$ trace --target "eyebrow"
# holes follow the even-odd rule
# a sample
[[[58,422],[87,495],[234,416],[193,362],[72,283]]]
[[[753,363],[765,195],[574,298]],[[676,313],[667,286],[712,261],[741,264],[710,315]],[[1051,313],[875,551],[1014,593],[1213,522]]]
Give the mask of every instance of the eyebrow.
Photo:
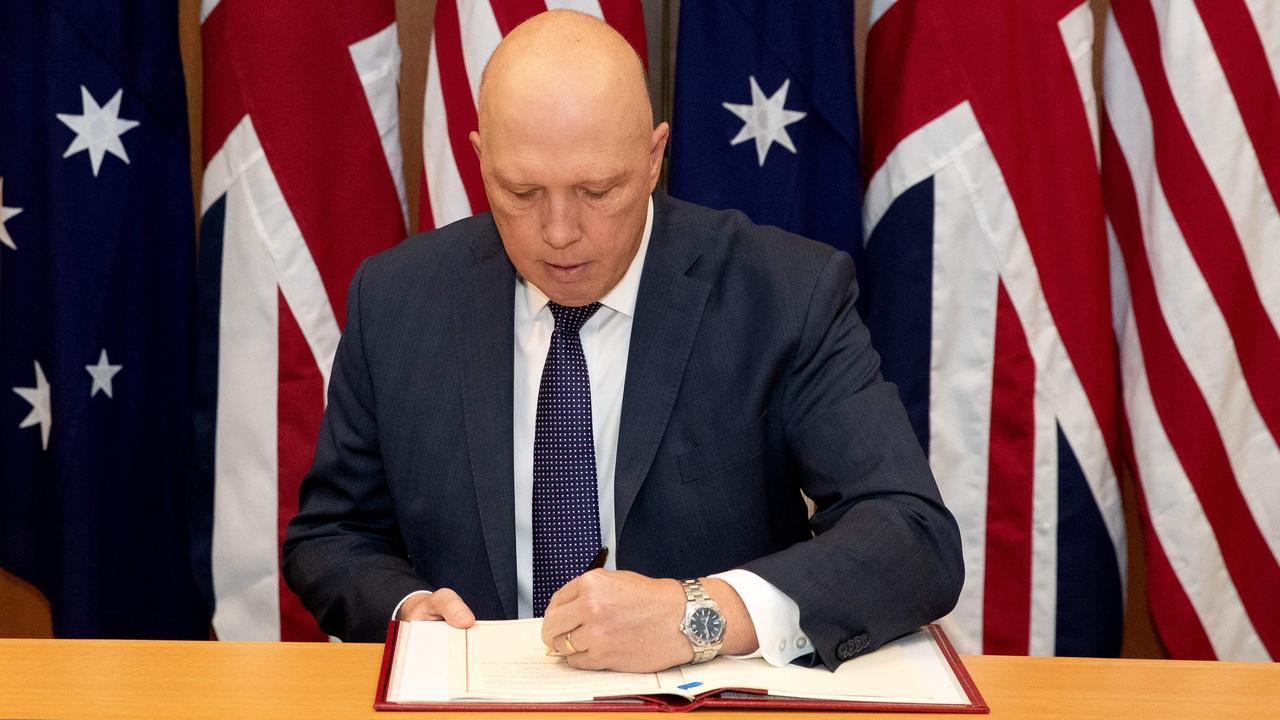
[[[626,176],[625,171],[608,176],[599,178],[593,178],[574,183],[574,187],[607,188],[619,184]],[[521,181],[495,172],[494,177],[498,183],[509,190],[520,189],[529,189],[541,187],[539,183]]]
[[[619,183],[625,177],[625,173],[619,173],[614,175],[602,178],[592,179],[575,184],[579,186],[602,187],[610,187]]]
[[[527,188],[536,186],[535,183],[520,182],[512,178],[507,177],[499,173],[495,172],[494,175],[495,179],[502,185],[508,188],[519,187],[523,187]]]

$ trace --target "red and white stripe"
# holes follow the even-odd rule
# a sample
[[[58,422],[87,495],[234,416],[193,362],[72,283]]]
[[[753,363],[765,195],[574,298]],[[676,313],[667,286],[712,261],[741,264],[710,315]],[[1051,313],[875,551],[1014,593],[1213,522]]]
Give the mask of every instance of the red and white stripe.
[[[1159,634],[1174,657],[1246,660],[1280,659],[1280,380],[1280,180],[1280,4],[1263,0],[1113,0],[1105,44],[1102,167],[1113,254],[1116,315],[1131,452],[1140,484],[1148,551],[1150,604]]]
[[[225,197],[218,349],[218,380],[212,568],[216,607],[213,623],[219,638],[230,640],[321,640],[326,637],[279,577],[279,555],[285,525],[297,510],[299,484],[312,460],[329,374],[344,317],[347,284],[361,259],[404,238],[406,217],[398,131],[397,85],[400,65],[392,1],[347,0],[320,4],[247,0],[206,0],[202,10],[204,69],[204,176],[202,210]]]
[[[477,127],[476,107],[482,70],[503,36],[529,17],[549,9],[574,9],[605,20],[623,35],[647,63],[645,28],[640,0],[439,0],[436,6],[432,40],[430,44],[424,106],[422,186],[420,208],[420,230],[429,230],[489,209],[479,170],[479,165],[467,136]]]

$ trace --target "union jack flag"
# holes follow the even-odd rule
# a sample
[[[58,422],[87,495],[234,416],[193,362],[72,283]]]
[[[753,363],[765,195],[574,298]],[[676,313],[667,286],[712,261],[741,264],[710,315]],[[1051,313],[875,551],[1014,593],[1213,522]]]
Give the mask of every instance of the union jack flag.
[[[1120,651],[1126,548],[1117,472],[1120,444],[1116,342],[1112,335],[1107,243],[1098,162],[1096,101],[1091,71],[1095,33],[1090,3],[1073,0],[939,2],[879,0],[872,5],[864,99],[865,257],[862,272],[867,318],[888,379],[896,382],[943,493],[961,527],[967,578],[957,608],[942,623],[962,652],[1115,656]]]
[[[285,525],[297,509],[298,487],[311,462],[333,356],[344,320],[347,285],[361,259],[403,239],[406,224],[397,96],[400,61],[393,0],[346,0],[316,4],[277,0],[205,0],[202,10],[204,88],[202,217],[199,256],[200,304],[196,411],[198,470],[215,511],[198,552],[217,602],[213,622],[219,638],[232,640],[321,639],[325,637],[279,576],[279,552]]]
[[[482,70],[501,39],[524,20],[548,9],[574,9],[603,19],[623,35],[647,64],[645,25],[639,0],[458,0],[439,0],[436,4],[424,99],[423,160],[420,207],[420,230],[430,230],[489,209],[480,173],[480,167],[467,136],[477,127],[476,107]]]
[[[1173,657],[1248,660],[1280,660],[1280,444],[1280,239],[1280,3],[1249,0],[1113,0],[1105,41],[1102,167],[1116,281],[1116,333],[1119,338],[1125,411],[1144,518],[1150,604],[1156,627]]]

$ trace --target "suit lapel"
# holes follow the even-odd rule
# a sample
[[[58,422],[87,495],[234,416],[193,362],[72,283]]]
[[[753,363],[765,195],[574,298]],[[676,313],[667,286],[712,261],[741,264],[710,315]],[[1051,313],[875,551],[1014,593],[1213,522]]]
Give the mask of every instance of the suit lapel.
[[[478,261],[461,284],[468,296],[456,305],[455,316],[460,340],[459,349],[462,368],[464,417],[478,510],[493,577],[506,617],[515,618],[517,614],[514,507],[513,436],[513,295],[515,283],[514,271],[495,233],[474,245]]]
[[[627,516],[653,461],[674,405],[710,288],[706,282],[687,276],[686,272],[701,255],[698,246],[683,233],[669,230],[668,215],[670,204],[660,194],[655,197],[655,222],[637,298],[636,311],[632,329],[620,424],[615,476],[615,516],[616,536],[621,538]]]

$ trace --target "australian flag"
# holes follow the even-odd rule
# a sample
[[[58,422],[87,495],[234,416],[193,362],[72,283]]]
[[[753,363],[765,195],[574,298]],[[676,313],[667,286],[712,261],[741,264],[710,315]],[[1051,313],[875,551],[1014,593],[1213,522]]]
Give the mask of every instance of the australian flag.
[[[684,0],[680,13],[669,188],[673,196],[712,207],[741,209],[757,223],[774,225],[847,251],[857,260],[861,244],[858,125],[855,91],[852,0],[819,0],[797,3],[762,0]]]
[[[34,585],[50,601],[54,633],[64,637],[207,638],[209,616],[192,578],[184,487],[190,448],[190,368],[193,291],[194,224],[184,85],[178,45],[177,2],[44,1],[0,3],[0,567]]]

